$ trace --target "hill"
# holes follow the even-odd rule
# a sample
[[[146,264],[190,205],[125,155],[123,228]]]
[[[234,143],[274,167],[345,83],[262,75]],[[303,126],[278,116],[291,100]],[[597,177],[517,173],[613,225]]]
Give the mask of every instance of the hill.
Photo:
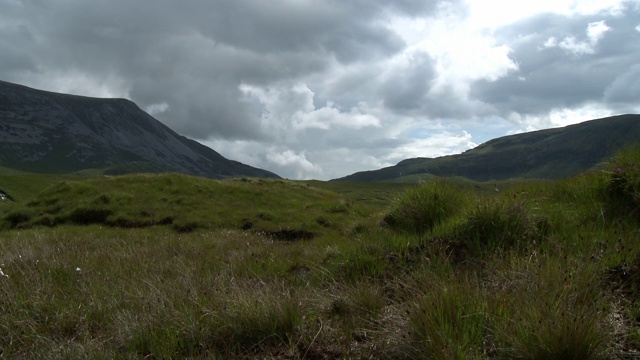
[[[92,177],[88,178],[67,176],[64,180],[46,188],[28,201],[23,197],[17,198],[17,203],[0,204],[0,230],[9,227],[27,228],[40,225],[53,226],[67,224],[83,225],[98,224],[115,227],[138,228],[167,225],[180,232],[188,232],[199,228],[210,229],[230,228],[265,233],[282,240],[306,239],[320,233],[336,230],[337,226],[353,219],[351,210],[365,209],[364,214],[369,207],[354,207],[341,196],[336,193],[281,179],[254,179],[242,178],[215,180],[172,173],[174,174],[136,174],[113,177]],[[39,185],[45,186],[45,175],[27,175],[18,179],[27,182],[28,176],[32,177],[32,188]]]
[[[549,129],[502,137],[487,142],[463,153],[435,158],[415,158],[402,161],[396,165],[378,170],[360,172],[335,180],[340,181],[354,181],[363,182],[396,180],[403,177],[419,175],[433,175],[445,177],[462,177],[478,181],[501,180],[515,178],[557,179],[573,176],[590,169],[614,155],[616,151],[625,145],[638,141],[640,137],[640,115],[620,115],[585,122],[560,128]]]
[[[142,110],[133,102],[123,99],[107,99],[86,97],[42,91],[6,82],[0,80],[0,166],[29,172],[62,174],[90,169],[105,169],[106,174],[115,174],[135,172],[176,172],[213,178],[241,177],[239,176],[278,178],[276,174],[227,159],[212,149],[176,133]]]

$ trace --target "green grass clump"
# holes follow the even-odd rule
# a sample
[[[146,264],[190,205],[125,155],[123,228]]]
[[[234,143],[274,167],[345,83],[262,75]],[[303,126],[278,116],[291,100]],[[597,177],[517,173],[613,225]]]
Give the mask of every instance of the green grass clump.
[[[393,207],[384,217],[384,221],[390,226],[395,229],[413,233],[422,233],[430,229],[456,214],[462,210],[468,201],[468,195],[455,186],[445,182],[434,181],[422,184],[414,188],[409,189],[401,196],[397,200]]]
[[[495,340],[498,348],[502,348],[504,357],[530,359],[609,359],[611,355],[614,326],[611,312],[610,299],[603,290],[594,267],[575,261],[568,261],[564,263],[551,263],[546,260],[538,260],[532,263],[520,263],[514,267],[520,270],[506,273],[494,286],[508,286],[507,292],[493,292],[493,306],[498,317],[494,317],[496,332]]]
[[[458,226],[455,237],[460,246],[467,248],[472,252],[477,253],[489,252],[499,250],[517,250],[529,247],[532,243],[542,241],[550,230],[549,222],[543,217],[534,215],[520,202],[513,202],[490,200],[485,200],[477,205],[465,214],[464,219]]]

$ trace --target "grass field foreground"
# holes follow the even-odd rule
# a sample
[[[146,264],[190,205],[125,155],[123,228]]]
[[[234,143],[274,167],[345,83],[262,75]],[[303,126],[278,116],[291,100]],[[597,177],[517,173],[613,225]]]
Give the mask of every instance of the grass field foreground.
[[[31,197],[0,207],[0,348],[5,358],[320,358],[475,359],[498,358],[547,359],[589,359],[634,358],[640,354],[640,254],[639,233],[640,149],[632,148],[620,153],[605,171],[560,181],[525,181],[508,184],[479,184],[441,179],[412,186],[393,184],[368,185],[247,179],[216,181],[177,175],[139,175],[60,182]]]

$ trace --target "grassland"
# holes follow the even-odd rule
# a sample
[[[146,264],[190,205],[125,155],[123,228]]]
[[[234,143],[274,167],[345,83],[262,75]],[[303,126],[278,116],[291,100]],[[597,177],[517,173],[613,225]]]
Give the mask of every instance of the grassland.
[[[216,181],[175,174],[61,178],[53,183],[38,175],[0,174],[0,188],[16,199],[0,205],[0,358],[278,358],[513,359],[630,359],[640,356],[640,231],[640,149],[623,151],[606,170],[560,181],[543,181],[474,183],[457,179],[430,179],[416,185],[392,183],[368,184],[247,179]]]

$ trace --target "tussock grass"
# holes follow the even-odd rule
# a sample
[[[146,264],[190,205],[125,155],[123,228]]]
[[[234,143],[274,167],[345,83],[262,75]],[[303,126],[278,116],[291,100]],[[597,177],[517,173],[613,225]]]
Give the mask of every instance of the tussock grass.
[[[410,335],[413,345],[412,351],[416,357],[435,359],[465,359],[480,358],[484,353],[484,343],[487,331],[486,320],[488,313],[486,304],[479,285],[474,278],[448,278],[446,282],[441,279],[426,279],[413,286],[419,290],[407,311],[410,325]]]
[[[31,197],[1,206],[0,242],[0,352],[5,358],[308,358],[600,359],[635,358],[640,352],[640,251],[637,215],[638,149],[630,148],[613,160],[607,170],[560,181],[523,181],[497,185],[440,180],[402,188],[397,184],[364,187],[346,183],[309,183],[275,180],[242,179],[215,181],[172,174],[63,180]]]
[[[502,200],[498,201],[493,199],[480,202],[474,207],[468,210],[455,232],[455,237],[460,246],[475,254],[498,251],[520,251],[527,248],[533,244],[543,241],[551,230],[551,226],[545,217],[533,214],[521,201],[510,202]]]
[[[533,359],[607,359],[613,357],[613,327],[610,319],[611,311],[610,302],[612,298],[604,291],[595,267],[576,260],[568,260],[562,264],[552,263],[547,259],[537,259],[532,262],[522,263],[512,263],[506,272],[502,273],[493,286],[503,287],[502,291],[494,292],[490,298],[493,306],[496,310],[492,320],[496,329],[495,340],[498,348],[503,348],[503,357]]]
[[[449,218],[458,213],[468,200],[468,196],[457,187],[449,183],[436,181],[421,184],[414,188],[410,188],[401,196],[396,201],[396,203],[388,213],[384,216],[384,221],[392,227],[396,229],[414,233],[422,233],[429,230]]]

